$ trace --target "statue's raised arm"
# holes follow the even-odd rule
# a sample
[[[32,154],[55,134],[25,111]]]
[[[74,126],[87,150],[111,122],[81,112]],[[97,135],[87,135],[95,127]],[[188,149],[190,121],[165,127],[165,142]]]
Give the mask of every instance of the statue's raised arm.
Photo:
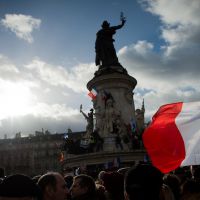
[[[121,24],[117,26],[113,26],[109,28],[116,30],[119,29],[123,27],[126,21],[124,20],[120,22],[122,23]]]
[[[109,27],[114,29],[116,30],[119,29],[123,27],[126,21],[126,19],[123,14],[123,12],[121,12],[120,17],[121,24],[117,26]]]
[[[120,65],[116,54],[116,51],[113,44],[114,40],[115,41],[112,36],[117,32],[115,31],[123,27],[126,21],[126,20],[122,13],[120,18],[121,22],[122,23],[116,26],[110,26],[110,22],[109,24],[108,21],[103,21],[102,25],[102,29],[98,31],[96,35],[97,35],[96,40],[95,46],[96,56],[95,62],[98,67],[100,65],[106,67]]]
[[[83,112],[82,109],[82,103],[80,106],[80,113],[82,113],[82,115],[86,118],[84,119],[88,120],[88,115],[85,115],[87,114]]]

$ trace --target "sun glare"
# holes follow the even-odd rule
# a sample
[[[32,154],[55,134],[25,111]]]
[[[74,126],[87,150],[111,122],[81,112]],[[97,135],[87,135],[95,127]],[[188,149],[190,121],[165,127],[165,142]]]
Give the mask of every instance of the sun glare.
[[[16,83],[4,82],[4,83],[0,85],[0,119],[2,119],[8,117],[12,117],[25,115],[29,113],[30,112],[31,104],[31,93],[29,88],[28,87],[21,83]]]

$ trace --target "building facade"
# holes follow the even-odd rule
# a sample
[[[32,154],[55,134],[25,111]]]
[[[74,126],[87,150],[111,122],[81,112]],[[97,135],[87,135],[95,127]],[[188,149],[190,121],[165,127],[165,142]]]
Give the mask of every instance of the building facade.
[[[11,139],[0,139],[0,167],[4,169],[6,175],[17,173],[21,173],[33,176],[37,175],[42,174],[48,171],[61,171],[61,165],[60,160],[61,148],[63,144],[63,134],[36,134],[35,136],[23,137],[18,137]]]

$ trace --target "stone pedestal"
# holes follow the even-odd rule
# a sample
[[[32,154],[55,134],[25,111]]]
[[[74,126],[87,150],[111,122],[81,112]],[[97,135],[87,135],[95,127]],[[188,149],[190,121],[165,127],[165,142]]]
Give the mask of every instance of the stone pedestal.
[[[115,138],[114,135],[109,135],[111,136],[105,136],[104,139],[103,150],[106,151],[111,151],[112,152],[116,150],[115,142]]]
[[[116,137],[115,133],[113,134],[109,134],[111,135],[105,136],[103,137],[104,141],[103,147],[103,151],[108,151],[112,152],[117,151],[125,151],[130,150],[130,146],[129,144],[125,144],[122,140],[121,142],[122,148],[118,145],[117,147],[116,144]]]
[[[133,96],[133,91],[137,83],[136,79],[131,76],[127,74],[126,70],[123,70],[123,68],[112,66],[109,70],[97,71],[94,78],[88,82],[87,86],[88,90],[92,90],[92,88],[95,88],[97,92],[97,97],[93,101],[93,105],[95,112],[96,126],[95,128],[99,131],[99,135],[104,138],[104,149],[109,150],[113,150],[115,147],[115,140],[116,134],[120,135],[121,139],[127,133],[127,129],[130,124],[132,120],[135,120],[135,108]],[[111,69],[119,69],[117,70],[110,70]]]

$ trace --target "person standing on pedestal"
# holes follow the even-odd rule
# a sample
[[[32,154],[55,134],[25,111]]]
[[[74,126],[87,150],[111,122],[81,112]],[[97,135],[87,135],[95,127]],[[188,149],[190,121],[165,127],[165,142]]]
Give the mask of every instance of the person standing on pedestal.
[[[117,26],[110,26],[110,22],[109,24],[108,21],[104,21],[101,26],[102,26],[102,29],[97,32],[97,36],[95,45],[96,57],[95,62],[97,66],[100,65],[105,66],[116,65],[120,65],[117,58],[116,51],[113,44],[114,40],[115,41],[112,36],[117,32],[115,31],[123,27],[126,21],[122,13],[121,15],[121,24]]]
[[[83,112],[82,109],[82,104],[80,107],[80,114],[81,112],[87,121],[86,131],[86,135],[89,139],[89,137],[93,132],[94,127],[93,118],[93,109],[90,109],[90,113],[89,111],[88,115]]]

